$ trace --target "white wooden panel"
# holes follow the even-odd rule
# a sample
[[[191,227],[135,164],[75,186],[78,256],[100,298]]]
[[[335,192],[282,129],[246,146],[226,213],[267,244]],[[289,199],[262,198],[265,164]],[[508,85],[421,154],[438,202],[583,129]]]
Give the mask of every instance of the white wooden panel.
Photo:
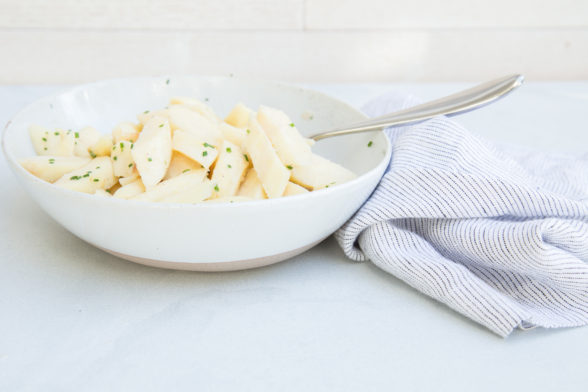
[[[310,29],[370,29],[379,28],[384,29],[407,28],[466,28],[509,27],[555,27],[588,26],[588,1],[584,0],[447,0],[404,0],[400,1],[380,0],[308,0],[306,6],[306,27]]]
[[[100,28],[109,29],[170,29],[174,30],[231,29],[297,29],[302,28],[303,0],[175,0],[0,0],[0,27],[25,28],[94,29]]]
[[[483,31],[464,33],[453,31],[427,32],[262,32],[94,32],[0,31],[0,46],[7,55],[3,57],[0,83],[74,83],[112,77],[138,75],[176,73],[221,74],[296,81],[327,82],[364,81],[368,82],[403,81],[477,81],[513,72],[522,72],[532,79],[588,79],[588,31],[560,30],[549,32]]]

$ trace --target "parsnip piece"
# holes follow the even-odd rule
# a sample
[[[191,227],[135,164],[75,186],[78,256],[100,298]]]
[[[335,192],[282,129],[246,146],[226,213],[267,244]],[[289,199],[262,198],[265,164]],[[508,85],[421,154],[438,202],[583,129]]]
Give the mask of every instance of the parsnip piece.
[[[134,149],[133,143],[129,141],[121,141],[113,145],[111,152],[111,158],[113,161],[113,165],[114,175],[118,177],[128,177],[132,175],[135,169],[134,165],[135,166],[132,154],[132,149]]]
[[[119,182],[121,186],[124,186],[135,181],[140,178],[138,172],[135,167],[135,169],[131,175],[126,177],[123,177],[119,178]]]
[[[92,146],[96,144],[102,135],[99,131],[92,127],[88,126],[83,128],[80,130],[73,133],[74,137],[74,155],[81,157],[91,157],[89,150]]]
[[[249,162],[245,160],[243,152],[239,146],[228,141],[224,141],[221,146],[219,155],[211,179],[216,188],[212,198],[222,198],[235,195],[237,192],[247,170],[249,166]]]
[[[245,138],[247,134],[245,130],[238,128],[223,122],[219,125],[219,129],[222,135],[222,138],[231,142],[241,147],[244,145]]]
[[[173,151],[172,158],[164,179],[165,180],[172,178],[184,173],[202,168],[202,166],[197,162],[178,152]]]
[[[147,190],[151,189],[163,179],[170,163],[172,150],[171,145],[171,132],[168,120],[164,117],[155,116],[146,122],[143,129],[131,150],[132,157],[143,182]]]
[[[121,122],[113,129],[112,134],[115,144],[122,141],[126,141],[135,142],[139,135],[139,130],[137,125],[130,122]]]
[[[37,125],[30,125],[29,130],[30,138],[37,155],[66,156],[72,156],[74,152],[74,136],[72,132],[59,129],[52,131]]]
[[[260,181],[254,168],[250,168],[247,173],[238,191],[237,196],[244,197],[251,199],[266,199],[267,197]]]
[[[257,121],[252,115],[249,122],[249,127],[250,133],[247,135],[245,143],[247,153],[260,180],[266,193],[269,198],[279,197],[283,194],[290,177],[290,171],[282,163],[279,158],[270,141]]]
[[[290,181],[287,185],[283,196],[290,196],[307,193],[309,192],[307,189],[291,182]]]
[[[109,156],[113,145],[113,140],[111,135],[102,135],[94,145],[89,148],[89,153],[92,158],[105,156]]]
[[[196,135],[192,133],[181,130],[175,130],[173,137],[173,141],[172,145],[174,150],[181,153],[195,161],[207,169],[213,164],[217,157],[218,153],[215,145],[210,144]]]
[[[85,165],[75,170],[65,174],[55,182],[55,185],[81,192],[93,194],[98,189],[106,189],[111,187],[115,184],[116,180],[114,176],[112,164],[109,157],[99,157],[92,160]]]
[[[240,196],[226,196],[228,197],[224,197],[206,200],[205,202],[208,203],[233,203],[237,202],[250,201],[255,199],[253,199],[248,197]]]
[[[279,110],[264,106],[260,106],[257,116],[257,120],[270,140],[283,164],[292,166],[303,165],[307,165],[310,161],[312,153],[311,149],[306,140],[298,131],[288,116],[283,112]]]
[[[145,192],[145,188],[141,180],[138,179],[125,185],[121,187],[115,192],[113,196],[117,198],[128,199],[135,197]]]
[[[227,116],[224,121],[228,124],[238,128],[242,128],[243,129],[247,127],[249,123],[249,117],[254,112],[242,103],[238,103],[231,111]]]
[[[168,180],[163,181],[151,189],[133,198],[133,199],[138,200],[158,202],[162,201],[173,202],[198,202],[208,198],[212,194],[213,188],[212,183],[206,177],[206,169],[198,169],[175,177]]]
[[[63,175],[79,168],[90,162],[90,158],[53,156],[42,155],[25,159],[20,162],[23,167],[32,174],[48,182],[54,182],[63,176]]]
[[[202,115],[215,123],[217,123],[221,121],[219,117],[215,113],[213,109],[208,105],[200,101],[193,98],[185,97],[172,97],[170,101],[170,106],[177,105],[181,105]]]
[[[192,134],[204,142],[214,145],[220,144],[222,138],[216,122],[210,120],[198,113],[185,107],[178,105],[169,106],[168,113],[169,120],[172,130],[181,130]]]
[[[112,195],[110,193],[103,189],[97,189],[94,193],[94,195],[105,197],[111,197]]]
[[[354,179],[356,176],[353,172],[327,159],[313,153],[310,163],[305,166],[297,166],[292,169],[292,182],[311,190],[315,190],[340,184]]]
[[[138,114],[137,117],[139,124],[144,126],[148,121],[154,117],[169,117],[169,113],[168,109],[162,109],[158,110],[152,110],[154,111],[147,110],[142,113]]]

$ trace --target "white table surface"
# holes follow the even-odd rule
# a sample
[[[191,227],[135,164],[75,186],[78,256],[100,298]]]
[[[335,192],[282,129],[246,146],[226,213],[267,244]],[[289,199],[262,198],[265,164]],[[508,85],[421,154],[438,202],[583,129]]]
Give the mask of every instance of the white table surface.
[[[400,391],[579,391],[588,389],[588,329],[517,331],[507,339],[500,338],[367,263],[349,262],[331,239],[296,258],[267,268],[231,273],[195,273],[154,269],[121,260],[78,240],[41,211],[17,183],[4,160],[0,159],[0,380],[0,391],[205,390],[297,391],[326,390],[349,391],[395,390]],[[588,82],[528,84],[500,103],[463,116],[460,122],[493,140],[529,145],[545,150],[586,152],[588,145]],[[333,85],[316,87],[357,105],[393,87],[428,99],[454,91],[463,85]],[[0,123],[5,123],[22,105],[59,89],[55,86],[0,86]]]

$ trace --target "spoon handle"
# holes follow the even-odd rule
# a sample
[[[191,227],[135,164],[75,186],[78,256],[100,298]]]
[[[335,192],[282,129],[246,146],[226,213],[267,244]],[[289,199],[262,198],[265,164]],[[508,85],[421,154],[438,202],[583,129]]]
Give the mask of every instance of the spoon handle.
[[[378,129],[412,123],[418,123],[440,115],[453,116],[473,110],[493,102],[502,97],[521,85],[524,79],[523,75],[516,74],[487,82],[466,90],[435,100],[403,110],[350,125],[314,135],[309,138],[317,140],[335,136],[363,132]]]

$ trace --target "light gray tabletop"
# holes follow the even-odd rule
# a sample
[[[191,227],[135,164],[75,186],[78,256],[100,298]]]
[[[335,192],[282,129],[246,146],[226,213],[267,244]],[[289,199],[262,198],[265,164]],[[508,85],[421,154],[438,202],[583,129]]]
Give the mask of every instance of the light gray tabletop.
[[[368,263],[355,263],[347,260],[332,239],[291,260],[262,269],[230,273],[195,273],[154,269],[117,259],[77,239],[41,211],[21,188],[1,158],[0,179],[0,391],[41,390],[127,391],[132,390],[370,391],[375,390],[419,391],[579,391],[588,389],[588,328],[550,331],[544,330],[518,331],[504,340],[416,291]],[[530,83],[503,101],[479,111],[465,115],[458,121],[493,140],[533,146],[545,150],[577,152],[588,151],[588,83]],[[454,91],[464,85],[345,85],[313,86],[357,105],[392,88],[430,99]],[[23,104],[60,89],[54,86],[0,86],[0,123],[5,123]]]

